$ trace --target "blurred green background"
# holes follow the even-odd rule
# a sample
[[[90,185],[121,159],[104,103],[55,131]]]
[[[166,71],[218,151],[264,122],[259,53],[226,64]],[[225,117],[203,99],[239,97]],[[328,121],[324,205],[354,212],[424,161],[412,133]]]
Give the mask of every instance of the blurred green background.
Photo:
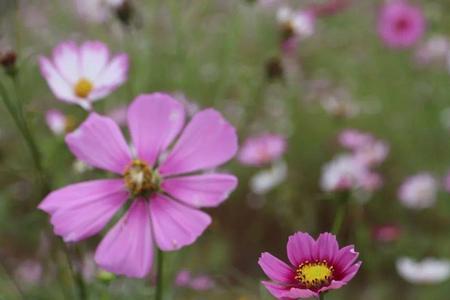
[[[319,184],[322,166],[342,150],[335,137],[343,128],[355,128],[372,133],[390,144],[391,153],[380,169],[385,184],[364,203],[353,201],[348,207],[339,239],[341,244],[355,244],[363,262],[360,272],[346,287],[327,295],[327,299],[449,299],[450,282],[431,285],[413,285],[400,278],[395,269],[395,260],[401,256],[450,258],[450,205],[448,193],[440,192],[436,207],[412,213],[397,201],[397,188],[407,176],[425,170],[442,177],[450,167],[450,147],[449,130],[444,123],[450,119],[444,112],[450,105],[450,79],[447,67],[443,64],[420,66],[414,61],[414,49],[398,51],[386,48],[376,34],[376,17],[381,1],[365,0],[355,1],[344,11],[317,20],[316,33],[309,39],[302,41],[295,55],[282,60],[285,76],[281,79],[268,78],[265,71],[268,61],[282,57],[279,47],[280,32],[276,20],[276,10],[264,8],[254,2],[231,0],[203,0],[133,1],[134,13],[128,26],[113,17],[99,24],[88,22],[78,15],[71,1],[24,1],[0,0],[0,50],[11,49],[17,52],[21,95],[26,102],[27,117],[37,138],[53,189],[78,181],[103,176],[102,172],[90,171],[80,174],[73,171],[74,158],[65,146],[63,138],[54,136],[45,124],[45,111],[57,107],[80,124],[87,113],[77,106],[67,105],[54,99],[37,67],[37,55],[46,55],[62,40],[73,39],[79,41],[98,39],[108,44],[113,52],[126,51],[132,60],[128,82],[107,98],[94,104],[97,112],[106,113],[129,102],[140,93],[163,91],[178,93],[201,107],[213,107],[219,110],[237,127],[241,141],[250,135],[266,131],[280,133],[288,137],[288,150],[284,159],[288,167],[288,176],[280,185],[265,195],[255,195],[249,188],[249,180],[258,170],[233,161],[224,167],[239,177],[239,187],[221,207],[209,211],[213,217],[213,224],[194,245],[169,255],[166,281],[170,283],[179,269],[188,269],[197,274],[209,274],[217,284],[213,290],[201,291],[172,287],[166,299],[272,299],[258,282],[265,277],[257,265],[260,252],[267,251],[285,259],[285,244],[289,235],[299,230],[316,235],[331,228],[336,211],[336,202],[320,190]],[[43,197],[34,173],[29,153],[4,106],[0,107],[0,252],[3,268],[0,272],[0,300],[21,299],[11,277],[12,273],[27,299],[71,299],[75,294],[64,255],[56,249],[47,216],[35,208]],[[87,282],[92,299],[150,299],[152,292],[150,280],[116,279],[108,282],[95,278]],[[426,38],[435,34],[450,36],[450,2],[446,0],[414,1],[422,7],[427,18]],[[327,97],[343,98],[360,108],[360,113],[350,117],[329,114],[320,102]],[[403,232],[398,240],[382,244],[373,238],[372,230],[382,224],[397,224]],[[17,274],[18,267],[29,260],[44,268],[38,282],[29,283]],[[71,254],[76,262],[95,249],[100,236],[81,243]],[[300,8],[326,1],[292,1],[293,5]],[[0,80],[13,95],[12,82],[2,73]]]

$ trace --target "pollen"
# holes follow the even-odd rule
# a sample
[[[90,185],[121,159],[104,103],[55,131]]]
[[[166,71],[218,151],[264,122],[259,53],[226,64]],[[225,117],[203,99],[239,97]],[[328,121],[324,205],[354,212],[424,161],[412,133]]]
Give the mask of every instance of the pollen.
[[[137,196],[146,195],[152,192],[159,190],[160,178],[156,170],[152,170],[146,163],[140,160],[134,160],[130,165],[125,172],[124,177],[125,182],[126,186],[129,191],[133,196]]]
[[[295,279],[304,287],[310,289],[319,289],[330,284],[333,279],[334,271],[334,267],[328,265],[327,261],[323,260],[324,261],[315,261],[311,262],[307,261],[301,264],[296,271]]]
[[[74,88],[75,95],[81,98],[86,98],[91,92],[93,88],[93,83],[87,79],[83,78],[82,78],[80,79],[79,79]]]

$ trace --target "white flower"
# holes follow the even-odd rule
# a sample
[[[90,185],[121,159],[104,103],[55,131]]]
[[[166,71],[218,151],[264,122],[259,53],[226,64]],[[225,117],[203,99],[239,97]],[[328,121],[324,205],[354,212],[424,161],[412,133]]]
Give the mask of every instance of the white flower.
[[[416,209],[422,209],[430,207],[434,205],[436,201],[436,197],[438,186],[436,179],[430,174],[426,173],[421,173],[410,177],[406,179],[399,189],[398,196],[402,204],[409,208]]]
[[[357,188],[361,186],[361,179],[366,177],[367,171],[363,164],[360,163],[354,156],[345,154],[338,156],[330,162],[324,165],[322,170],[321,185],[322,190],[329,192],[340,190],[352,189]]]
[[[406,257],[402,257],[397,260],[396,265],[397,270],[400,276],[409,282],[414,284],[421,283],[438,283],[442,282],[446,280],[450,277],[450,261],[445,259],[426,258],[420,262],[417,262],[410,258]]]
[[[292,29],[293,33],[299,37],[304,38],[309,37],[314,34],[315,30],[315,20],[314,16],[310,12],[304,11],[294,11],[289,8],[284,6],[279,8],[277,12],[277,20],[279,24],[283,27],[287,27]]]
[[[250,183],[250,187],[252,191],[256,194],[264,194],[268,192],[278,185],[283,182],[287,175],[287,164],[283,161],[277,161],[270,169],[259,172],[251,178]]]

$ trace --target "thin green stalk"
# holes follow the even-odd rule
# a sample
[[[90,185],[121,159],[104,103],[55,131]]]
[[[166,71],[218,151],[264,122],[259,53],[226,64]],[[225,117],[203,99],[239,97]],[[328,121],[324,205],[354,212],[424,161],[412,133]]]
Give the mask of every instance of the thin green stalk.
[[[21,299],[26,300],[25,294],[24,293],[21,288],[19,284],[14,277],[9,271],[5,264],[4,264],[3,260],[0,259],[0,266],[3,270],[6,275],[9,279],[14,287],[17,293],[20,297]]]
[[[322,300],[326,299],[325,298],[325,297],[324,293],[320,293],[319,295],[319,299]]]
[[[75,269],[72,262],[71,257],[70,251],[65,243],[61,241],[62,246],[61,247],[65,255],[71,276],[73,279],[77,288],[78,298],[81,300],[86,300],[88,299],[88,295],[87,290],[82,274],[79,270],[75,270]]]
[[[338,204],[338,207],[334,221],[331,232],[337,236],[342,226],[345,214],[347,208],[347,204],[350,198],[350,192],[346,191],[345,191],[341,193],[340,193],[337,200]]]
[[[338,235],[339,232],[342,225],[345,212],[345,204],[343,204],[341,203],[336,214],[332,229],[332,231],[331,232],[336,235]]]
[[[157,249],[157,270],[156,281],[157,279],[156,285],[155,296],[155,300],[161,300],[163,299],[164,281],[163,267],[164,261],[164,252],[159,249]]]

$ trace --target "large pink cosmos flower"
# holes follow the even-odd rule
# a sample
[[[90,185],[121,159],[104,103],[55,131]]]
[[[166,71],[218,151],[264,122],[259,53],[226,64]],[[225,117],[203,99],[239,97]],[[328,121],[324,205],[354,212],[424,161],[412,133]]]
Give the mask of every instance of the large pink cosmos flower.
[[[210,216],[198,209],[202,207],[215,207],[225,200],[237,184],[236,176],[220,173],[197,174],[202,170],[217,167],[232,158],[237,150],[237,136],[234,128],[214,109],[206,109],[196,114],[182,131],[185,117],[183,105],[166,94],[156,93],[137,97],[128,109],[128,124],[136,155],[132,154],[117,124],[109,118],[92,113],[78,129],[66,136],[66,141],[72,153],[80,160],[94,167],[116,173],[121,178],[88,181],[67,186],[50,193],[38,207],[50,214],[55,233],[63,237],[66,242],[76,242],[94,235],[101,231],[130,198],[132,202],[128,211],[106,235],[96,250],[95,259],[98,265],[107,271],[132,277],[143,277],[150,271],[153,259],[153,242],[163,251],[172,251],[193,243],[211,222]],[[179,139],[170,150],[165,152],[181,131]]]
[[[340,249],[335,236],[329,233],[322,233],[316,241],[308,233],[298,232],[290,237],[287,244],[287,254],[291,265],[286,264],[277,258],[266,252],[262,254],[259,260],[259,264],[265,273],[272,281],[262,281],[263,284],[273,296],[279,299],[293,299],[319,297],[320,294],[333,289],[337,289],[347,284],[356,274],[360,268],[361,262],[356,262],[359,254],[354,250],[354,246],[350,245]]]
[[[59,99],[63,101],[80,105],[87,110],[91,110],[92,102],[103,98],[112,92],[125,82],[127,78],[129,63],[127,55],[123,53],[117,55],[111,59],[108,47],[104,43],[97,41],[90,41],[84,42],[79,48],[74,41],[67,41],[59,44],[53,51],[53,56],[51,60],[43,56],[39,58],[41,72],[55,96]]]
[[[378,21],[378,32],[383,41],[390,47],[397,48],[406,48],[415,44],[424,34],[426,26],[425,18],[421,9],[408,3],[406,0],[393,0],[384,6],[381,11]]]

